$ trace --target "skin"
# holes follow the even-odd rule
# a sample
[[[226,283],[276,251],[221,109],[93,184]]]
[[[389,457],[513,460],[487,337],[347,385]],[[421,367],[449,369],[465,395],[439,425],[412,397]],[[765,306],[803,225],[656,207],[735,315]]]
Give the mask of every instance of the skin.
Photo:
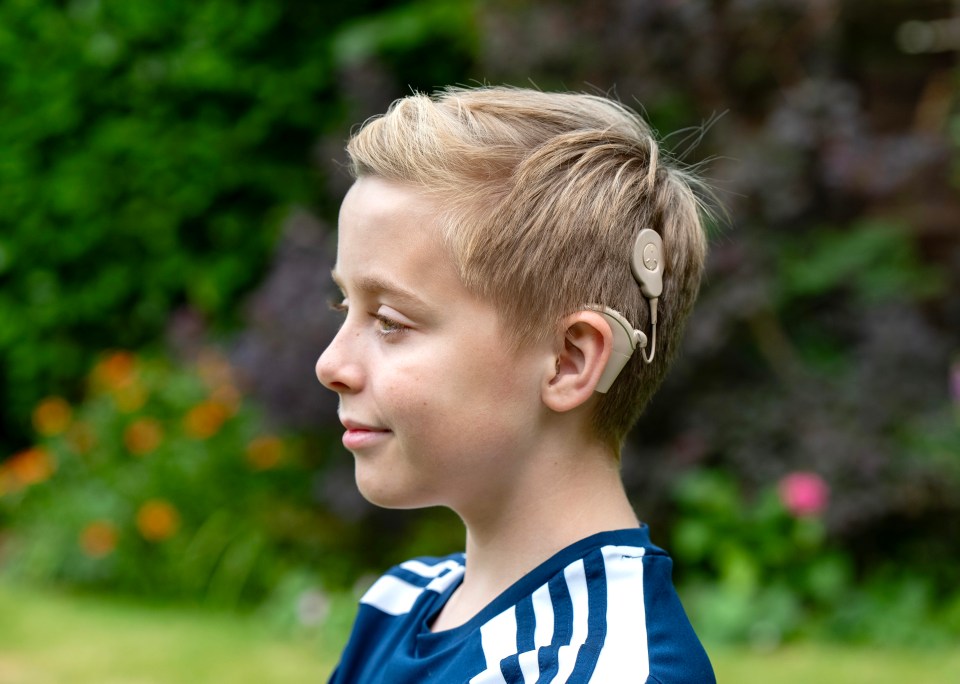
[[[610,354],[613,339],[605,319],[594,311],[578,311],[565,318],[562,338],[514,351],[496,309],[465,289],[439,236],[436,205],[412,187],[370,177],[360,178],[347,194],[340,211],[337,261],[333,276],[343,292],[344,325],[316,363],[317,379],[340,396],[339,416],[345,427],[344,444],[354,457],[356,480],[362,494],[374,504],[395,509],[445,505],[461,516],[466,528],[467,567],[464,580],[431,627],[436,631],[461,625],[527,572],[573,542],[597,532],[636,526],[638,521],[624,493],[614,453],[592,436],[587,423],[597,381]]]

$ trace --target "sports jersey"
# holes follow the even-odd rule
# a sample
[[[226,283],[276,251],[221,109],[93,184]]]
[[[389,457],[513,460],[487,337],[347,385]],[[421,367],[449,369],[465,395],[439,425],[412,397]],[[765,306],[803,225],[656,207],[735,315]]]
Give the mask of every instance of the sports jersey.
[[[509,587],[463,626],[432,633],[430,625],[463,578],[466,564],[464,554],[413,559],[388,570],[362,597],[353,631],[329,684],[488,684],[606,683],[715,684],[711,665],[682,607],[671,580],[672,560],[650,541],[646,525],[637,528],[598,533],[563,549]]]

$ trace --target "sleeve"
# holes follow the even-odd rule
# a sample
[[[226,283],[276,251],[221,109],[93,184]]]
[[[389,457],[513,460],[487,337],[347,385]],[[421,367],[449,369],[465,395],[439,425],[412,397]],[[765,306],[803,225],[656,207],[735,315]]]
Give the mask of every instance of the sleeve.
[[[645,558],[644,602],[646,607],[646,618],[650,669],[647,684],[717,684],[710,661],[683,608],[672,582],[672,561],[668,556],[652,555]]]

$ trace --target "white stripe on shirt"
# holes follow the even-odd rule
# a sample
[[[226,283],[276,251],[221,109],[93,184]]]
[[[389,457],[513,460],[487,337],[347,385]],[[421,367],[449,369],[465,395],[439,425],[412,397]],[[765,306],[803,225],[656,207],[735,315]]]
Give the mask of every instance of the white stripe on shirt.
[[[535,623],[533,640],[534,644],[534,650],[520,654],[518,660],[525,684],[535,684],[540,675],[538,648],[551,645],[554,631],[554,612],[548,584],[544,584],[531,595]]]
[[[501,660],[512,654],[516,653],[517,633],[516,615],[515,606],[511,607],[490,620],[480,628],[482,649],[484,654],[487,670],[470,680],[470,684],[490,684],[499,683],[506,684],[500,669]]]
[[[644,548],[629,546],[605,546],[600,549],[604,559],[607,589],[606,637],[593,676],[597,682],[631,681],[644,682],[649,673],[649,654],[647,637],[643,583],[643,564]]]
[[[532,603],[535,620],[534,643],[535,648],[551,645],[554,632],[554,611],[548,584],[544,584],[532,593]]]
[[[436,577],[430,581],[426,588],[428,590],[434,591],[438,593],[442,593],[454,583],[460,580],[464,574],[465,570],[463,566],[454,563],[451,571],[446,574]]]
[[[361,603],[370,605],[386,613],[393,615],[401,615],[409,612],[422,592],[424,588],[418,587],[392,575],[384,575],[374,583],[361,599]]]
[[[585,643],[588,633],[588,620],[589,614],[588,591],[583,560],[581,559],[569,565],[564,570],[564,575],[572,603],[573,623],[571,639],[569,644],[563,646],[558,649],[558,657],[559,665],[557,674],[552,681],[559,684],[566,682],[573,670],[581,646]]]
[[[445,571],[463,567],[461,563],[448,559],[438,563],[430,565],[415,559],[401,563],[400,567],[404,569],[426,578],[435,578]]]

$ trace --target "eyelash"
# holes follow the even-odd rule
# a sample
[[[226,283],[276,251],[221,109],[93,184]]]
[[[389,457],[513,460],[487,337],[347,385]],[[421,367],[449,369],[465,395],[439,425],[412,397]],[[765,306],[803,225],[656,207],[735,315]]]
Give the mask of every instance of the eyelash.
[[[377,322],[377,334],[384,338],[399,335],[407,331],[409,328],[396,320],[381,314],[370,314]],[[335,311],[342,314],[346,314],[349,308],[345,301],[340,301],[333,298],[329,303],[330,308]]]
[[[374,317],[378,322],[377,332],[382,337],[386,337],[400,335],[409,329],[407,327],[395,320],[377,313]]]

